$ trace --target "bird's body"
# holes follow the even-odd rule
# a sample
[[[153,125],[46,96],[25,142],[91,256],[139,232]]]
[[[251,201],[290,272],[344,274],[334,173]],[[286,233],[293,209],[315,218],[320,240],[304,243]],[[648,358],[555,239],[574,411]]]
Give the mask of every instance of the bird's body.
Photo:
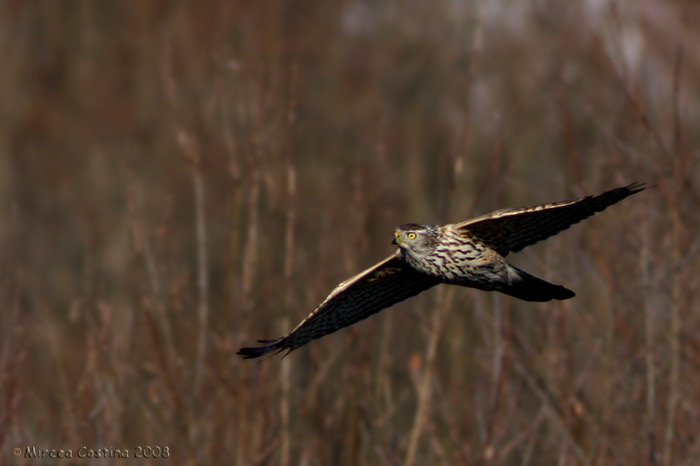
[[[562,286],[553,284],[533,276],[508,263],[504,258],[510,253],[547,238],[631,195],[647,188],[641,184],[632,184],[626,186],[576,200],[516,209],[504,209],[457,224],[437,225],[404,224],[396,228],[393,243],[399,246],[395,254],[338,285],[320,305],[313,311],[287,336],[276,340],[260,340],[265,346],[243,348],[237,353],[245,358],[255,358],[271,352],[295,349],[313,340],[352,324],[438,284],[449,284],[475,288],[487,291],[497,291],[528,301],[562,300],[571,298],[576,294]]]
[[[487,291],[499,291],[529,301],[548,301],[552,299],[567,299],[574,296],[573,292],[563,287],[546,282],[528,274],[508,263],[502,255],[475,238],[459,229],[459,225],[451,224],[441,226],[431,225],[403,224],[396,229],[394,242],[400,245],[397,254],[417,271],[439,279],[441,283],[471,287]],[[424,245],[419,243],[406,248],[407,236],[411,233],[415,234],[414,244],[423,240]]]

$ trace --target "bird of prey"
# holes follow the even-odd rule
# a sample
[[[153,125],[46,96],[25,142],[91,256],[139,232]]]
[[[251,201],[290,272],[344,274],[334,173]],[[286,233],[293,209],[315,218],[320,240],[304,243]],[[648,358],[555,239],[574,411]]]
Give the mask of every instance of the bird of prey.
[[[512,208],[500,210],[456,224],[433,225],[403,224],[395,229],[393,242],[399,247],[395,253],[364,271],[339,284],[324,301],[285,337],[272,340],[258,340],[263,346],[242,348],[236,353],[245,358],[256,358],[271,352],[292,351],[311,341],[353,324],[397,303],[439,284],[459,285],[489,291],[498,291],[526,301],[566,300],[575,296],[573,291],[533,276],[506,262],[506,256],[554,235],[624,199],[647,188],[643,183],[634,183],[629,185],[579,199],[523,208]]]

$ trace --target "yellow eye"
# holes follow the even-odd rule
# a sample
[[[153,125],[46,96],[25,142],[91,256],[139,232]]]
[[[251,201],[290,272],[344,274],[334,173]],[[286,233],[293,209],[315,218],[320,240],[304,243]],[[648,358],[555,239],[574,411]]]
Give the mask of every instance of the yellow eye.
[[[400,235],[401,236],[399,232],[395,232],[394,235],[397,240],[400,239]]]
[[[415,232],[411,232],[407,234],[407,236],[409,240],[413,240],[416,239],[417,236]]]

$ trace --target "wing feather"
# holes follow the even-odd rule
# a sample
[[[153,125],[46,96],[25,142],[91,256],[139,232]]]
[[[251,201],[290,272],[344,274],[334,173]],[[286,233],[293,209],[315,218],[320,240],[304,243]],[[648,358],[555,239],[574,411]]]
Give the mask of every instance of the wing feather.
[[[647,188],[643,183],[634,183],[627,186],[614,189],[595,195],[585,197],[577,200],[560,202],[519,209],[503,209],[454,225],[460,233],[473,239],[481,242],[505,256],[510,252],[517,252],[528,246],[552,236],[626,198]]]
[[[404,300],[440,283],[438,279],[428,276],[417,271],[396,255],[392,255],[375,265],[338,285],[320,305],[315,309],[294,329],[285,337],[274,340],[259,340],[260,343],[269,343],[263,346],[242,348],[236,353],[247,359],[259,357],[271,352],[291,351],[311,341],[358,322],[394,304]]]

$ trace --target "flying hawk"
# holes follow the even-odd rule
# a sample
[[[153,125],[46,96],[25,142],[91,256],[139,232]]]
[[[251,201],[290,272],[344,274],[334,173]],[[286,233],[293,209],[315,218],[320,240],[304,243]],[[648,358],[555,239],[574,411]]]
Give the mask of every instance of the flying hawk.
[[[285,337],[272,340],[258,340],[263,346],[242,348],[236,353],[245,358],[256,358],[271,352],[292,351],[311,341],[353,324],[397,303],[439,284],[451,284],[491,291],[498,291],[523,300],[545,302],[553,299],[562,300],[574,297],[574,291],[530,275],[505,261],[506,256],[554,235],[567,228],[648,187],[640,182],[572,201],[566,201],[523,208],[502,209],[458,224],[436,225],[403,224],[395,229],[393,243],[399,247],[396,252],[373,266],[338,285],[325,300]]]

